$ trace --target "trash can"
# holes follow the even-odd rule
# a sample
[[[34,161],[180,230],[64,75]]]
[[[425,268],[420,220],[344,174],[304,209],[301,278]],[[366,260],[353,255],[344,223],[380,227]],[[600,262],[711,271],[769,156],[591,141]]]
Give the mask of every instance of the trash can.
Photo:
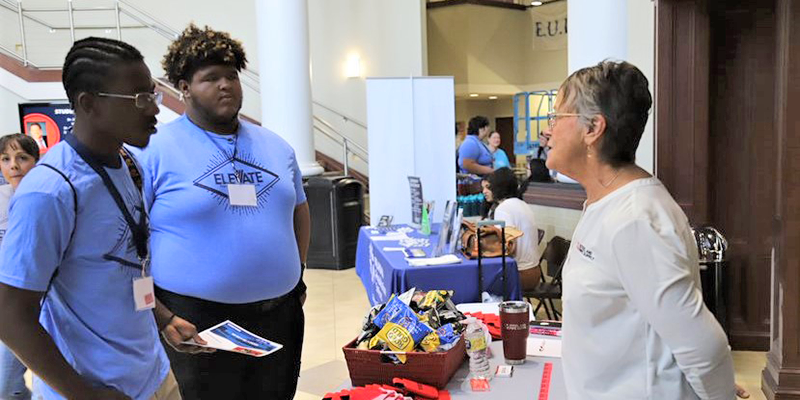
[[[339,270],[354,267],[359,229],[363,225],[364,205],[364,188],[361,182],[348,176],[321,176],[308,178],[304,183],[311,215],[311,237],[307,261],[308,268],[315,269],[328,269]]]
[[[697,245],[698,251],[703,298],[706,305],[719,322],[726,334],[729,330],[727,318],[727,281],[725,271],[726,263],[726,254],[728,243],[724,236],[716,229],[709,226],[692,229]]]

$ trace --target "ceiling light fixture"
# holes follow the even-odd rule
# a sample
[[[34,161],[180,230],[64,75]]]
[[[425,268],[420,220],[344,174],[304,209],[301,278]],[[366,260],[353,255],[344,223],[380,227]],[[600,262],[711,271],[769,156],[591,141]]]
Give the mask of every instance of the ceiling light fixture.
[[[539,6],[543,5],[543,2],[541,1],[534,1],[530,4],[533,6]]]
[[[472,93],[468,95],[471,97],[476,97],[480,96],[476,93]]]
[[[489,96],[488,99],[493,100],[495,100],[499,97],[495,96]]]

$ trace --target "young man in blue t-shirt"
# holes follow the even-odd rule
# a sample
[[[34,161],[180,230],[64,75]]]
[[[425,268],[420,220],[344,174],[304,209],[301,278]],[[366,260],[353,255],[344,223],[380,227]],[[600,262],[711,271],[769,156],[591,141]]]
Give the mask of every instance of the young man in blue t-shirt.
[[[305,289],[301,277],[301,263],[305,258],[310,236],[310,218],[300,172],[293,149],[275,133],[238,118],[243,96],[238,72],[245,66],[246,58],[241,44],[226,33],[190,25],[170,47],[163,64],[167,77],[181,93],[186,105],[186,113],[176,120],[161,126],[148,147],[138,155],[144,170],[144,193],[151,220],[152,269],[158,298],[176,314],[193,322],[201,331],[228,319],[248,330],[285,346],[280,350],[261,359],[225,351],[201,357],[191,357],[166,349],[184,399],[292,399],[296,389],[304,326],[302,305]]]
[[[63,69],[63,84],[75,114],[74,130],[63,142],[53,147],[20,184],[11,202],[8,229],[0,251],[0,338],[37,375],[36,390],[44,399],[178,399],[174,377],[158,337],[159,327],[168,341],[177,345],[188,338],[200,339],[193,324],[173,315],[152,297],[152,289],[147,290],[147,221],[140,189],[134,183],[137,165],[127,152],[120,152],[123,144],[145,147],[154,131],[161,95],[154,92],[154,83],[139,51],[126,43],[104,38],[88,38],[76,42],[67,55]],[[202,351],[198,346],[181,346],[182,351]]]

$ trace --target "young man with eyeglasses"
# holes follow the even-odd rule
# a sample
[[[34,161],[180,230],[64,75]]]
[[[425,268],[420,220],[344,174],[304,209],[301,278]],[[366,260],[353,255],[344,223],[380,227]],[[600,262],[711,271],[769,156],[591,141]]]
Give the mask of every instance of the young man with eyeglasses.
[[[0,338],[36,375],[35,392],[45,399],[180,399],[177,386],[164,351],[159,342],[159,328],[167,341],[185,352],[200,352],[200,347],[178,345],[189,338],[199,339],[192,324],[176,316],[155,300],[148,265],[148,225],[140,188],[135,184],[139,175],[137,163],[123,145],[145,147],[155,130],[160,95],[154,92],[154,83],[139,51],[125,43],[105,38],[88,38],[76,42],[67,55],[63,69],[63,84],[75,114],[74,128],[64,141],[54,146],[20,184],[11,202],[8,228],[0,253]]]
[[[171,44],[163,63],[167,77],[181,93],[186,104],[186,114],[163,126],[139,156],[145,173],[144,186],[145,198],[151,217],[153,256],[152,267],[157,297],[178,315],[191,321],[202,331],[228,319],[248,330],[285,346],[280,350],[261,359],[225,351],[201,357],[191,357],[166,349],[184,399],[293,399],[299,374],[304,324],[302,305],[305,294],[301,265],[305,258],[310,236],[310,218],[300,172],[293,149],[275,133],[239,118],[243,92],[238,76],[247,61],[242,46],[227,33],[190,26]]]

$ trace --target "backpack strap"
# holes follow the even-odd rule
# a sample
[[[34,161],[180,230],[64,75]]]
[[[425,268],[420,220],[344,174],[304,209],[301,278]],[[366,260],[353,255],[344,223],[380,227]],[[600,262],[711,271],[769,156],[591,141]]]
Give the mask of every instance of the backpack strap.
[[[65,254],[66,251],[72,243],[76,228],[77,224],[78,205],[78,201],[77,192],[74,186],[67,176],[60,170],[49,164],[43,163],[39,163],[38,166],[43,166],[48,168],[54,171],[64,179],[70,187],[73,195],[73,206],[75,217],[75,223],[72,231],[66,248],[65,249]],[[44,295],[43,296],[41,302],[43,304],[57,274],[59,273],[57,267],[56,269],[51,277]]]
[[[142,173],[140,169],[138,164],[134,161],[133,157],[125,147],[120,148],[120,155],[128,167],[129,173],[134,184],[141,193],[143,190],[143,184]]]

